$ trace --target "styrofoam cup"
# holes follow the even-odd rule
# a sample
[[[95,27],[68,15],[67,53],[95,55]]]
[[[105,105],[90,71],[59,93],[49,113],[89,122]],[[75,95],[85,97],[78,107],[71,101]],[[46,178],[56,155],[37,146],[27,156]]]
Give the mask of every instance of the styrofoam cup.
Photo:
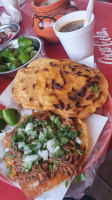
[[[90,56],[94,54],[94,15],[92,14],[90,22],[88,25],[77,30],[70,32],[61,32],[59,31],[62,27],[70,22],[80,20],[84,20],[86,15],[86,11],[75,11],[60,18],[54,23],[53,28],[55,33],[59,39],[63,46],[70,59],[74,61],[79,61]]]

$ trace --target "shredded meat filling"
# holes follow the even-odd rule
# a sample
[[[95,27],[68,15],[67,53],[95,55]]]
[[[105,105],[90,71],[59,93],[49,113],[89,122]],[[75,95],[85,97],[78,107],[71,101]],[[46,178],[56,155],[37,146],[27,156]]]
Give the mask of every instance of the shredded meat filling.
[[[40,182],[44,182],[53,177],[58,173],[64,174],[65,175],[70,178],[71,176],[76,174],[80,171],[81,161],[84,155],[85,154],[80,155],[75,149],[75,142],[74,140],[70,140],[66,145],[63,145],[63,149],[67,152],[66,153],[62,158],[51,157],[48,161],[40,161],[40,163],[38,164],[34,164],[31,169],[31,170],[28,171],[28,173],[24,172],[22,172],[22,152],[23,151],[19,150],[15,153],[15,149],[12,146],[9,149],[9,153],[10,155],[14,155],[14,163],[13,161],[15,172],[16,170],[16,176],[17,174],[19,180],[22,181],[30,181],[31,179],[34,181],[39,180]],[[10,145],[12,144],[12,139],[11,139],[14,133],[14,131],[13,131],[6,136],[5,140],[7,140]],[[69,119],[65,120],[61,120],[62,126],[65,126],[70,124],[73,125],[73,121]],[[75,131],[75,127],[73,126],[71,126],[71,131]],[[41,117],[42,120],[46,119],[44,118],[46,117]],[[49,167],[50,165],[50,169]]]

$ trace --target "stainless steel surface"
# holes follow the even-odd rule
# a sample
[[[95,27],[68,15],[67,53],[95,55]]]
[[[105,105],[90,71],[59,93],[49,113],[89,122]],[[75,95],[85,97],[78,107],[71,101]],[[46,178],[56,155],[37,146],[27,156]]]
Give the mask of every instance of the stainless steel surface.
[[[0,46],[1,48],[3,46],[15,37],[18,33],[20,29],[20,26],[19,25],[14,23],[9,23],[11,24],[8,24],[0,26],[0,32],[3,32],[5,28],[11,28],[12,32],[15,32],[15,35],[13,37],[2,44]]]
[[[37,54],[28,62],[23,65],[22,65],[19,67],[13,70],[2,72],[0,72],[0,74],[6,74],[16,71],[21,68],[26,66],[27,65],[37,57],[41,49],[42,45],[41,41],[37,38],[35,37],[29,36],[28,39],[29,37],[32,41],[34,48],[34,50],[37,50]],[[18,39],[13,39],[15,40],[12,40],[8,43],[1,47],[0,46],[0,51],[4,50],[6,48],[13,48],[17,49],[18,47]]]

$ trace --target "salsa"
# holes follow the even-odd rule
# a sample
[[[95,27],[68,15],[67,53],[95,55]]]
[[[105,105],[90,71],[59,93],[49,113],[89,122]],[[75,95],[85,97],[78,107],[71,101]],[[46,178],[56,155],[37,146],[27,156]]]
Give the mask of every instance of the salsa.
[[[59,31],[62,32],[69,32],[77,30],[83,27],[84,25],[84,20],[80,20],[76,21],[70,22],[66,24],[62,27],[61,28]]]

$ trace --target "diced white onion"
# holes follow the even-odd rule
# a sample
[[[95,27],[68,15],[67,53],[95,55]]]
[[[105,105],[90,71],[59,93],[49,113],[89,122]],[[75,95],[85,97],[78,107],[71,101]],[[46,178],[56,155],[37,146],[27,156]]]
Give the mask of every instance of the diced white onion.
[[[36,142],[32,142],[30,143],[36,145],[35,149],[36,147],[36,149],[40,149],[42,145],[39,143],[38,145]]]
[[[53,154],[55,149],[56,148],[52,146],[55,144],[55,140],[53,139],[49,140],[47,142],[47,148],[51,155],[52,154]]]
[[[28,146],[24,146],[24,154],[27,154],[32,152]]]
[[[20,134],[20,132],[24,131],[22,132],[26,131],[25,130],[21,128],[18,129],[18,134]]]
[[[24,154],[28,154],[32,152],[31,150],[27,151],[26,149],[24,152]]]
[[[38,143],[34,142],[32,142],[30,143],[36,145]]]
[[[60,149],[60,146],[56,146],[58,147],[55,147],[54,152],[55,152]]]
[[[34,188],[35,187],[39,185],[39,181],[37,181],[33,183]]]
[[[8,152],[9,150],[9,148],[7,148],[6,147],[5,152]]]
[[[48,151],[47,150],[43,150],[42,153],[43,160],[48,160]]]
[[[39,149],[38,154],[41,158],[42,156],[42,151],[40,150]]]
[[[31,162],[33,162],[37,160],[38,159],[38,155],[36,154],[32,155],[28,155],[22,160],[25,162],[33,161]]]
[[[75,138],[75,139],[78,144],[82,144],[82,142],[80,138],[78,137]]]
[[[42,141],[43,141],[45,137],[43,132],[40,131],[39,136],[39,140]]]
[[[44,161],[45,160],[48,160],[48,151],[46,150],[41,150],[43,151],[39,150],[38,153],[38,155],[42,157]]]
[[[24,148],[25,144],[24,142],[18,142],[18,147],[19,149]]]
[[[24,146],[24,150],[29,151],[31,149],[27,146]]]
[[[25,128],[25,132],[26,132],[31,129],[33,129],[33,123],[29,122],[26,126]]]
[[[38,144],[36,147],[36,149],[40,149],[41,148],[41,144]]]
[[[53,154],[49,153],[49,156],[50,158],[53,157]]]
[[[45,127],[43,127],[43,130],[44,134],[47,134],[47,131]]]

